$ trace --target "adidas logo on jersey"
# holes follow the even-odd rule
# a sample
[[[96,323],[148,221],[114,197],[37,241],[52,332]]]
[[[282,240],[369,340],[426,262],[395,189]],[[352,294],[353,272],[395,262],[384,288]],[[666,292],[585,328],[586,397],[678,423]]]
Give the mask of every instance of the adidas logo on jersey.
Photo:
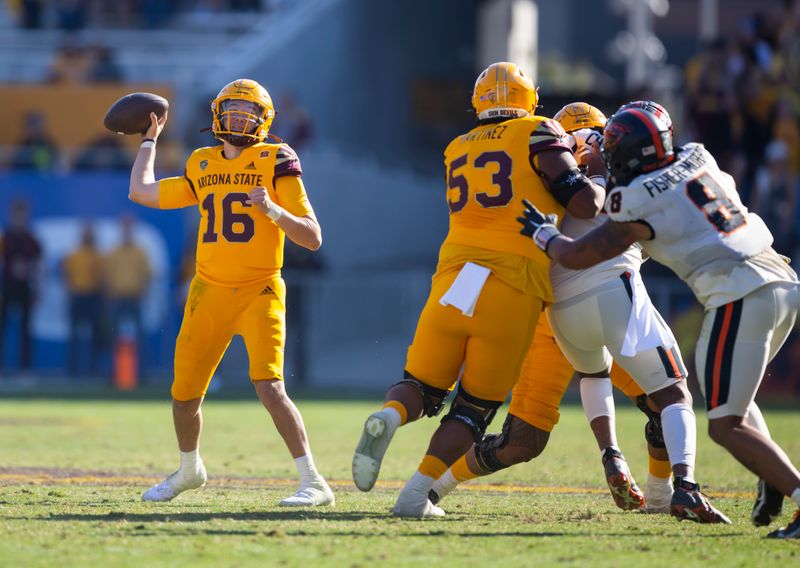
[[[257,169],[253,162],[251,162],[243,168],[246,170],[255,170]]]
[[[271,287],[267,286],[260,292],[260,296],[266,295],[273,294],[275,293],[273,289]]]

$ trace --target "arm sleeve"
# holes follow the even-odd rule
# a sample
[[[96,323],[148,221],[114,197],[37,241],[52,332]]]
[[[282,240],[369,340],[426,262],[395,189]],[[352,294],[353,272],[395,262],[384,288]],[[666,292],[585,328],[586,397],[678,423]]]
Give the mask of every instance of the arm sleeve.
[[[568,136],[561,125],[552,119],[548,119],[537,124],[530,136],[529,143],[529,160],[534,170],[537,174],[541,175],[538,165],[537,155],[545,151],[562,151],[571,152],[571,148]]]
[[[302,217],[314,212],[307,195],[301,177],[286,175],[277,179],[275,187],[278,205],[285,209],[290,213],[298,217]]]
[[[193,184],[186,174],[182,176],[172,177],[159,180],[159,209],[175,209],[195,205],[199,203]]]

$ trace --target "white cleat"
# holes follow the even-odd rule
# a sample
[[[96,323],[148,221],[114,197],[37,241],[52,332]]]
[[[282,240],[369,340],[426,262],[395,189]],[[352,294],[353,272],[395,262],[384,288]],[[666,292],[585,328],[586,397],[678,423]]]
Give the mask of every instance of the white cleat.
[[[392,511],[395,516],[415,518],[422,518],[441,517],[445,516],[445,511],[432,503],[428,497],[428,493],[432,484],[432,479],[418,472],[416,472],[403,488],[398,496],[396,503]]]
[[[194,474],[182,474],[180,470],[173,473],[163,481],[144,492],[142,496],[142,501],[170,501],[182,492],[204,486],[207,480],[206,470],[201,462],[199,468]]]
[[[649,476],[644,495],[645,501],[644,505],[640,509],[641,512],[651,514],[670,514],[670,505],[674,490],[670,479],[664,480]]]
[[[302,486],[295,494],[280,501],[279,505],[286,507],[303,507],[324,506],[328,505],[335,506],[335,498],[333,493],[326,481],[321,477],[306,487]]]
[[[393,515],[398,517],[413,518],[437,518],[444,517],[446,514],[443,509],[435,505],[427,498],[421,504],[410,502],[401,502],[402,494],[392,510]]]
[[[362,491],[370,491],[376,483],[383,458],[396,429],[391,427],[382,410],[368,416],[364,426],[361,438],[355,451],[352,462],[352,474],[355,485]]]

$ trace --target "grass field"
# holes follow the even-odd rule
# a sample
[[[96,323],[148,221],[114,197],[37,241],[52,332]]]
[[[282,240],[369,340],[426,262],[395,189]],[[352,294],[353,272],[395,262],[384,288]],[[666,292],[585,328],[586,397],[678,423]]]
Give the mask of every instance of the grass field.
[[[414,472],[436,422],[428,419],[400,430],[389,450],[378,486],[368,495],[357,491],[350,480],[350,459],[365,416],[380,405],[376,402],[301,400],[298,404],[305,418],[317,464],[332,484],[338,500],[334,509],[292,510],[277,507],[278,500],[294,491],[296,474],[288,453],[257,401],[207,401],[202,451],[210,479],[207,487],[162,504],[141,503],[141,492],[176,467],[177,457],[168,401],[0,400],[0,566],[60,567],[129,566],[408,566],[412,565],[505,566],[792,566],[800,564],[800,543],[764,540],[765,529],[754,529],[748,520],[755,486],[753,477],[708,439],[700,417],[698,478],[715,503],[733,519],[733,526],[705,526],[617,510],[605,488],[599,456],[580,407],[567,406],[544,454],[534,461],[465,486],[441,503],[449,515],[441,520],[410,521],[393,518],[388,512],[403,481]],[[644,483],[647,474],[641,414],[620,402],[618,425],[621,444],[635,475]],[[774,436],[797,463],[800,453],[797,436],[798,412],[766,411]],[[788,520],[794,507],[787,499],[782,523]],[[504,417],[499,415],[493,426],[497,430]]]

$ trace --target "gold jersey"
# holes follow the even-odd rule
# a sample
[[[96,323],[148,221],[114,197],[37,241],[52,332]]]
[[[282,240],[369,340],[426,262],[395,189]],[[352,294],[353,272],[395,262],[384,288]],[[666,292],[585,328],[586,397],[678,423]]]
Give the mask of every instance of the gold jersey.
[[[283,260],[284,233],[274,222],[248,203],[250,190],[256,187],[266,187],[271,200],[292,214],[301,217],[311,213],[312,209],[300,180],[302,172],[299,160],[293,150],[286,144],[257,143],[244,149],[239,157],[227,160],[223,155],[223,146],[199,148],[188,158],[184,176],[162,179],[159,183],[159,208],[166,209],[198,205],[201,216],[197,240],[196,267],[199,278],[214,284],[235,287],[269,279],[279,275]]]
[[[444,153],[448,189],[447,198],[450,209],[450,228],[440,253],[437,275],[460,268],[467,259],[486,265],[501,280],[526,293],[536,295],[549,302],[553,300],[548,273],[550,260],[530,239],[521,237],[518,219],[524,209],[522,200],[526,199],[546,214],[554,213],[562,217],[564,209],[550,193],[537,172],[537,155],[547,150],[569,151],[566,133],[558,123],[545,117],[529,116],[479,126],[453,140]]]

